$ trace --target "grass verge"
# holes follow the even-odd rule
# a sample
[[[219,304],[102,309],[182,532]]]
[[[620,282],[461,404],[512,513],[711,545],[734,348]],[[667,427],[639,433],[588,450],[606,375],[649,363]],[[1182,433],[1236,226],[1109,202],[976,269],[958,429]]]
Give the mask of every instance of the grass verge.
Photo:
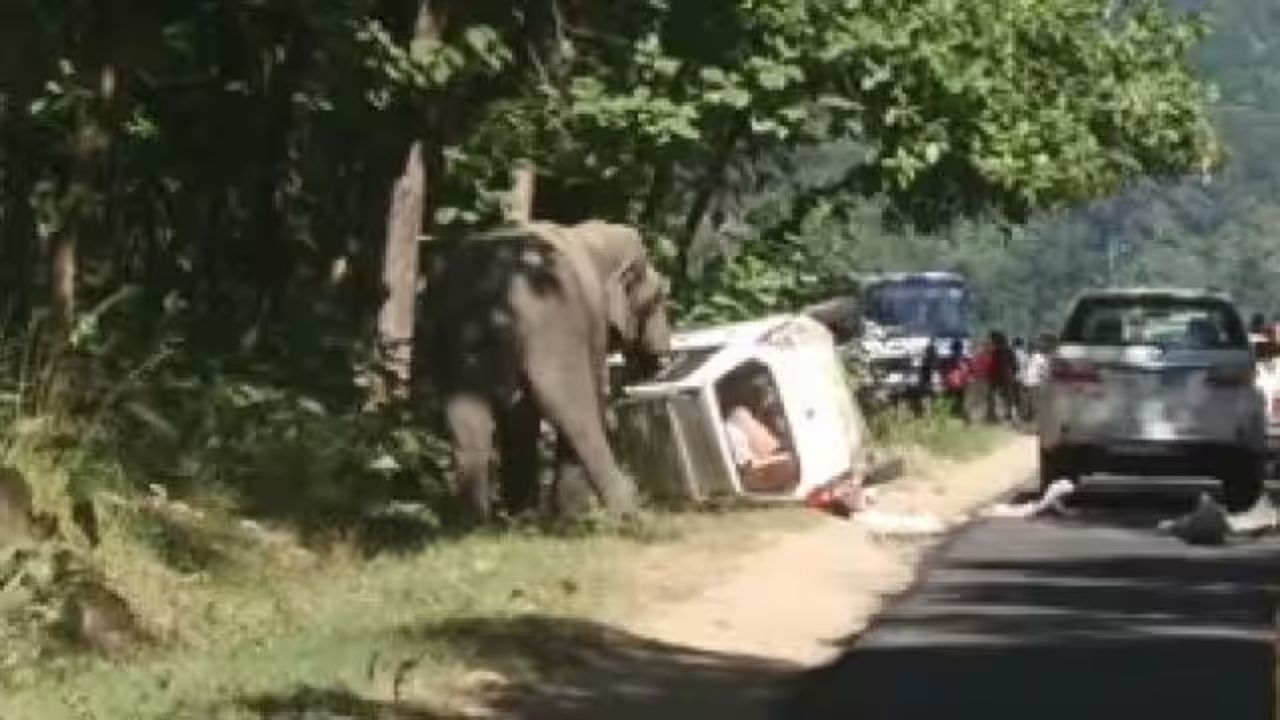
[[[0,717],[4,720],[78,718],[276,718],[284,710],[306,710],[323,700],[327,708],[361,708],[354,717],[443,717],[449,689],[477,671],[494,669],[491,654],[477,650],[475,628],[519,629],[511,641],[536,646],[538,633],[566,627],[547,618],[572,618],[579,628],[605,622],[645,600],[647,589],[638,587],[629,569],[648,552],[671,558],[676,547],[702,547],[704,552],[737,552],[767,532],[803,522],[806,515],[794,510],[735,510],[730,523],[715,514],[661,515],[628,530],[578,535],[555,535],[533,530],[513,530],[439,542],[413,555],[386,555],[369,560],[337,547],[306,562],[287,563],[281,558],[232,561],[217,572],[161,572],[135,539],[119,536],[105,539],[99,560],[118,581],[117,588],[163,638],[156,647],[116,661],[79,656],[10,669],[0,684]],[[516,653],[500,670],[505,674],[535,673]]]
[[[882,409],[869,415],[868,422],[872,436],[880,447],[900,450],[919,449],[939,458],[961,461],[976,458],[991,451],[1013,430],[1009,427],[965,420],[955,417],[944,402],[939,401],[925,408],[924,412],[918,415],[905,405],[897,405]]]

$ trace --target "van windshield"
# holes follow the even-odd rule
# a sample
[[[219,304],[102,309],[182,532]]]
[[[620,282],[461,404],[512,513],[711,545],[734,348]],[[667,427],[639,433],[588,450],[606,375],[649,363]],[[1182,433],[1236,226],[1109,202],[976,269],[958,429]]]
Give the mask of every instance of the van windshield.
[[[1157,296],[1132,298],[1124,297],[1096,298],[1081,302],[1067,324],[1062,340],[1068,343],[1110,346],[1155,345],[1167,349],[1188,349],[1195,350],[1248,348],[1248,338],[1239,315],[1229,303],[1214,299],[1189,299]]]
[[[868,289],[865,296],[866,317],[873,322],[886,328],[908,333],[933,336],[958,337],[966,334],[968,316],[968,295],[963,285],[952,282],[909,281],[877,284]]]

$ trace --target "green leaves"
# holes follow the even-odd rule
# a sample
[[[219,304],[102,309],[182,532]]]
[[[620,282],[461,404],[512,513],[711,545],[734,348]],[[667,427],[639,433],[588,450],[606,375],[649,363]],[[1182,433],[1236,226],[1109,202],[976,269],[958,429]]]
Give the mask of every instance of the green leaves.
[[[354,39],[363,50],[365,67],[383,80],[387,87],[383,91],[415,93],[446,88],[453,84],[476,77],[492,76],[502,71],[514,58],[495,28],[480,24],[467,26],[456,42],[451,43],[425,38],[416,39],[407,46],[396,40],[382,22],[372,17],[362,17],[348,23]]]

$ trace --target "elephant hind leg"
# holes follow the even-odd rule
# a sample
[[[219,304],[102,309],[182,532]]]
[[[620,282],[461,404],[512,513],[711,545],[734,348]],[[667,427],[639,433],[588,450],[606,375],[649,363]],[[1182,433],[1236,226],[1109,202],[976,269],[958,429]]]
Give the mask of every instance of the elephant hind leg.
[[[491,474],[495,459],[494,439],[495,429],[495,419],[492,405],[479,393],[464,392],[452,394],[445,401],[446,417],[453,443],[458,489],[462,500],[475,520],[486,520],[491,517],[493,501]]]
[[[503,414],[498,425],[501,448],[501,495],[505,510],[513,515],[519,515],[535,509],[538,499],[540,460],[540,450],[539,446],[541,418],[533,398],[527,392],[516,403],[509,412]]]

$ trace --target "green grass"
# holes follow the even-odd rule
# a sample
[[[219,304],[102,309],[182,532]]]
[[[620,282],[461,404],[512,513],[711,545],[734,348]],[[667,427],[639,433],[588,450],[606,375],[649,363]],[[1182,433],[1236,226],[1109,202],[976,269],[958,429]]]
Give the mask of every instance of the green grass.
[[[897,449],[918,448],[938,457],[953,460],[968,460],[990,452],[1011,431],[1007,427],[991,425],[977,421],[966,422],[953,416],[944,402],[938,401],[928,407],[919,417],[906,406],[894,406],[871,414],[868,420],[872,435],[880,446]]]
[[[120,662],[72,655],[12,669],[0,678],[0,717],[4,720],[78,718],[258,718],[272,700],[311,692],[337,693],[351,702],[382,702],[388,698],[396,666],[412,666],[412,699],[427,708],[445,696],[447,687],[467,672],[492,663],[481,658],[465,627],[522,628],[522,644],[537,647],[537,620],[551,618],[603,621],[627,612],[636,599],[627,589],[626,562],[648,547],[719,544],[729,553],[755,533],[802,524],[808,515],[792,510],[732,511],[723,514],[660,515],[626,531],[562,534],[520,529],[439,542],[413,554],[368,558],[337,548],[298,568],[241,550],[214,573],[179,573],[158,559],[151,548],[119,524],[96,558],[161,639],[157,647]],[[502,670],[509,673],[531,672],[514,652]]]

